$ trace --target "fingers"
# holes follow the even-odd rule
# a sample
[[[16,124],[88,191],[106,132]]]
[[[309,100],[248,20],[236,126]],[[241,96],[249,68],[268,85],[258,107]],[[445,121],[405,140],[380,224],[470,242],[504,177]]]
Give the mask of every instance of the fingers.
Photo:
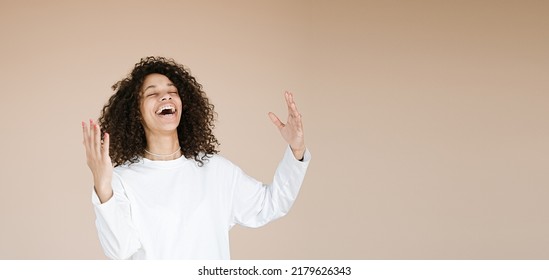
[[[84,145],[86,149],[87,147],[88,130],[85,122],[83,121],[82,120],[83,140],[83,145]]]
[[[288,107],[288,114],[296,118],[301,117],[301,116],[298,110],[292,93],[287,91],[286,90],[285,95],[286,100]]]
[[[94,147],[94,151],[96,155],[100,156],[101,150],[101,132],[98,124],[93,123],[93,133],[94,141],[93,143]]]
[[[106,159],[109,155],[110,139],[110,135],[107,133],[104,134],[103,152],[103,155]]]
[[[293,103],[292,101],[292,97],[290,92],[286,91],[285,94],[285,98],[288,108],[288,113],[291,114],[293,110],[292,103]]]
[[[107,133],[105,133],[105,138],[104,142],[106,142],[104,149],[102,149],[101,132],[100,126],[90,119],[89,123],[89,128],[86,122],[82,122],[83,136],[83,144],[86,150],[86,154],[88,159],[95,158],[101,158],[101,156],[105,154],[102,152],[107,151],[106,155],[108,156],[109,146],[109,138]]]
[[[274,113],[270,112],[268,114],[270,118],[274,125],[278,127],[280,129],[281,129],[285,126],[284,125],[280,120]]]
[[[269,116],[274,124],[280,129],[286,127],[286,125],[290,125],[290,127],[295,127],[299,130],[302,130],[301,115],[298,110],[292,93],[287,91],[285,93],[285,98],[288,108],[288,121],[286,124],[282,123],[278,117],[273,113],[269,111]]]
[[[87,159],[90,155],[89,138],[89,129],[86,123],[87,122],[82,121],[83,137],[83,143],[85,150]]]

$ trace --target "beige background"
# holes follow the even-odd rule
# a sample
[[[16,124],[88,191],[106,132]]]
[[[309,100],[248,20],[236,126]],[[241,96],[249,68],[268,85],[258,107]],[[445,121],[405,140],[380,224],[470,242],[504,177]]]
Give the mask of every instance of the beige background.
[[[80,121],[96,117],[111,93],[110,86],[126,75],[141,56],[165,55],[189,66],[214,103],[219,116],[217,132],[223,154],[259,180],[269,181],[285,146],[266,114],[269,110],[285,116],[283,90],[293,91],[305,121],[306,141],[314,157],[301,193],[289,215],[260,229],[234,228],[231,233],[232,256],[236,259],[549,259],[549,126],[549,1],[288,1],[88,1],[84,4],[73,1],[0,1],[0,120],[2,159],[0,171],[0,259],[104,259],[95,230],[91,196],[91,174],[86,165],[81,139]]]

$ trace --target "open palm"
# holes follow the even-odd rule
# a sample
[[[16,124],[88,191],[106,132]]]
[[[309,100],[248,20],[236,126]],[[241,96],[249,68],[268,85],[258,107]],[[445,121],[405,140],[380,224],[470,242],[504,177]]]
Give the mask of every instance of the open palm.
[[[278,117],[273,113],[269,111],[269,116],[274,125],[278,128],[283,138],[290,146],[294,155],[298,159],[302,159],[305,152],[305,146],[302,119],[301,115],[298,110],[291,92],[285,92],[285,97],[288,108],[288,118],[286,123],[282,123]]]

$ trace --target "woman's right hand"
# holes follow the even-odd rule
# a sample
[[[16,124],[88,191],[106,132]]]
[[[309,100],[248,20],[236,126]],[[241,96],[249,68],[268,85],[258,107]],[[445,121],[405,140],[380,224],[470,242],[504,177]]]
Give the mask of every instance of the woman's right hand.
[[[89,127],[86,122],[82,122],[83,134],[83,144],[85,148],[87,160],[87,164],[93,175],[95,190],[102,204],[112,197],[113,193],[111,184],[112,182],[113,167],[111,159],[109,155],[109,134],[105,132],[103,141],[101,141],[101,133],[99,125],[95,123],[90,119]]]

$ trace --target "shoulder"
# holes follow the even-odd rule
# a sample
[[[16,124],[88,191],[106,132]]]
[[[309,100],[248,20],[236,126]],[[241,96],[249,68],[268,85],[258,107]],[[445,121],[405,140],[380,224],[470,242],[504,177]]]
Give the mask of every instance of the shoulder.
[[[142,170],[145,166],[145,165],[142,159],[138,159],[137,162],[127,162],[123,164],[116,166],[113,170],[113,174],[122,178],[126,177],[126,176],[135,174],[137,171],[137,173],[142,172]]]
[[[238,176],[243,173],[240,167],[238,166],[230,160],[221,155],[215,154],[209,157],[207,161],[205,161],[203,166],[198,168],[209,174],[216,174],[214,176],[227,178],[230,177]]]
[[[222,185],[229,184],[243,172],[235,164],[226,158],[220,155],[215,154],[211,154],[207,156],[209,157],[203,159],[203,163],[201,166],[198,161],[194,161],[190,166],[192,166],[189,172],[188,176],[196,176],[208,181],[215,181],[217,185]]]
[[[204,163],[203,167],[210,168],[234,169],[238,168],[235,164],[226,158],[220,155],[216,154],[211,154],[213,155],[208,155],[208,157],[204,162]]]

